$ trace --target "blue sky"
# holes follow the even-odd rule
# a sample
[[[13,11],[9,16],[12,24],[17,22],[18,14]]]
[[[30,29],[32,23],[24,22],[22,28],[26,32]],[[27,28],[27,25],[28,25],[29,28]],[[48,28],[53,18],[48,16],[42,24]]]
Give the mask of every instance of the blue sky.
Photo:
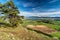
[[[21,15],[28,16],[32,16],[45,17],[60,17],[60,0],[13,0],[14,3],[18,8],[21,14]],[[4,4],[5,3],[9,0],[0,0],[0,2]]]

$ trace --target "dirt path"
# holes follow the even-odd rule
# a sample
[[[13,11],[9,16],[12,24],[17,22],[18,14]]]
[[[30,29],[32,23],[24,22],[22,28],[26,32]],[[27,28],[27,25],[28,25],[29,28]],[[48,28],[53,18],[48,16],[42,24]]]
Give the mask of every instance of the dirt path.
[[[34,30],[40,31],[47,34],[51,34],[55,32],[57,32],[57,31],[48,27],[44,25],[35,25],[37,26],[32,25],[28,25],[27,28],[30,28]]]

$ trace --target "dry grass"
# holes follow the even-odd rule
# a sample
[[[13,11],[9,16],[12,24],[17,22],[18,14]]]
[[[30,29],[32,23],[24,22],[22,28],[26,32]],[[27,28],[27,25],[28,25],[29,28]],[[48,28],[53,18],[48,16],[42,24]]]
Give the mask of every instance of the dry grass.
[[[31,31],[25,28],[20,26],[20,27],[13,28],[9,27],[6,28],[2,27],[0,29],[0,40],[53,40],[53,39],[46,36],[40,33],[37,33],[33,31]]]

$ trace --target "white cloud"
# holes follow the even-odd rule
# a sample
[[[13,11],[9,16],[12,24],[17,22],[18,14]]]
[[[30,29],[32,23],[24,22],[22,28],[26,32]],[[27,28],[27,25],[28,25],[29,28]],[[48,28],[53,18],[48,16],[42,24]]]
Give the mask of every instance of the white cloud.
[[[41,9],[37,8],[32,8],[32,12],[36,12],[34,13],[38,12],[42,12],[40,11],[45,12],[56,12],[60,11],[60,8],[55,8],[47,9],[43,9],[39,8]]]
[[[28,7],[29,5],[29,3],[23,3],[24,8],[25,7]]]
[[[20,3],[25,7],[32,6],[34,4],[32,2],[22,3],[24,2]]]
[[[21,14],[19,15],[30,16],[37,16],[32,12],[28,12],[20,11]]]
[[[48,3],[53,3],[59,0],[53,0]]]
[[[35,15],[46,17],[52,15],[53,16],[57,16],[55,15],[60,14],[60,12],[47,12],[43,13],[40,13]]]
[[[21,15],[28,16],[35,16],[42,17],[46,17],[50,15],[55,15],[56,13],[56,15],[60,14],[59,10],[58,12],[48,12],[40,13],[42,12],[38,13],[30,12],[25,12],[21,11]]]

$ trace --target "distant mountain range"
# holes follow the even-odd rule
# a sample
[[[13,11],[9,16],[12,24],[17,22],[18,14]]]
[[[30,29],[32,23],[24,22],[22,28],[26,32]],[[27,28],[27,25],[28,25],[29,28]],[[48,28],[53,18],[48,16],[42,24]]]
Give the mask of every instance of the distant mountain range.
[[[49,18],[53,19],[60,20],[60,17],[42,17],[34,16],[31,16],[27,17],[24,18],[28,19],[49,19]]]
[[[34,19],[38,18],[36,19],[45,18],[60,18],[60,14],[50,14],[52,15],[42,16],[28,16],[25,18],[30,18]]]
[[[28,17],[24,17],[27,18],[60,18],[60,17],[42,17],[34,16],[30,16]]]

